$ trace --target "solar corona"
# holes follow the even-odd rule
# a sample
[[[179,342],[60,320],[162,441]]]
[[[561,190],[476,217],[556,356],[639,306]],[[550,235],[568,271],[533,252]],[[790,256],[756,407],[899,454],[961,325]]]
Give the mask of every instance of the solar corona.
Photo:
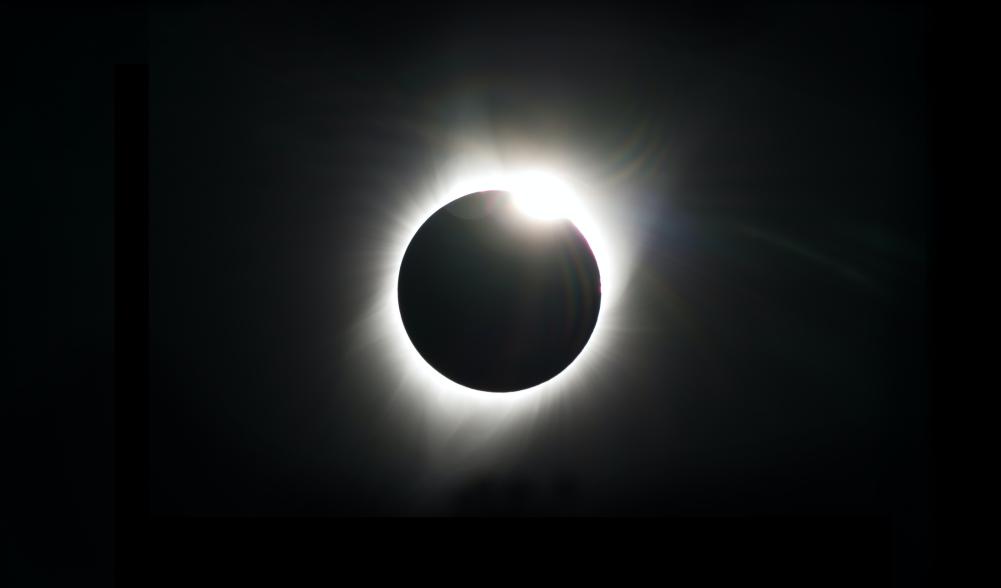
[[[633,194],[580,166],[534,164],[528,159],[510,164],[460,154],[397,192],[393,207],[382,207],[385,221],[380,231],[371,233],[373,303],[357,325],[355,359],[372,363],[372,378],[394,391],[384,409],[387,418],[399,419],[424,437],[438,464],[454,452],[478,455],[515,448],[516,432],[534,426],[538,419],[573,399],[577,407],[591,402],[588,385],[614,374],[618,351],[630,326],[625,300],[635,245],[622,206]]]

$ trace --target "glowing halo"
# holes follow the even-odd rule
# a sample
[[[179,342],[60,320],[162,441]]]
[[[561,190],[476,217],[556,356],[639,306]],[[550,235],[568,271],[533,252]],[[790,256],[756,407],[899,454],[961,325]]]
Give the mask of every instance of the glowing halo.
[[[582,392],[605,374],[607,361],[614,353],[622,330],[620,305],[634,245],[626,238],[629,221],[623,221],[620,193],[614,201],[592,190],[586,182],[570,181],[570,176],[536,167],[511,169],[498,165],[470,161],[468,157],[454,163],[457,173],[432,177],[426,189],[402,194],[388,214],[392,221],[375,253],[378,258],[374,305],[362,320],[356,341],[373,365],[368,377],[383,382],[376,389],[395,388],[387,406],[387,418],[400,419],[426,443],[432,462],[449,468],[448,476],[460,475],[456,464],[467,456],[487,449],[509,451],[526,437],[512,433],[533,423],[551,407],[563,406],[570,391]],[[543,196],[545,186],[559,186],[559,215],[572,221],[589,243],[601,275],[602,302],[594,330],[584,348],[569,366],[551,379],[530,388],[504,394],[495,394],[469,388],[448,379],[426,362],[413,345],[405,329],[398,304],[397,284],[404,253],[415,233],[431,215],[450,202],[471,193],[488,190],[505,190],[518,199]],[[526,210],[529,215],[548,217],[556,214],[548,202],[544,207]],[[581,395],[574,394],[575,406],[580,406]]]

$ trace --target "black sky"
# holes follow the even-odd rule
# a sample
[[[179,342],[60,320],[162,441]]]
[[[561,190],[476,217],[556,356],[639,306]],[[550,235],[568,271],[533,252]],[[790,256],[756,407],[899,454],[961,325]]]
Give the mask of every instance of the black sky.
[[[563,475],[581,492],[575,513],[884,512],[922,476],[909,448],[922,441],[924,268],[927,239],[923,25],[920,10],[909,7],[765,7],[740,10],[526,12],[465,9],[364,12],[202,9],[157,12],[151,20],[151,485],[156,511],[192,513],[413,513],[407,482],[419,471],[400,433],[377,419],[379,391],[365,389],[367,364],[340,359],[368,292],[356,254],[406,181],[418,182],[437,157],[436,133],[460,123],[448,100],[456,93],[471,93],[498,136],[579,152],[612,168],[626,134],[642,129],[626,188],[642,196],[646,224],[634,227],[644,240],[629,298],[649,328],[624,344],[623,378],[602,390],[600,422],[541,424],[523,460],[502,473],[485,466],[447,509],[506,509],[504,488],[524,486],[540,502],[526,509],[542,514],[559,507],[545,489]]]

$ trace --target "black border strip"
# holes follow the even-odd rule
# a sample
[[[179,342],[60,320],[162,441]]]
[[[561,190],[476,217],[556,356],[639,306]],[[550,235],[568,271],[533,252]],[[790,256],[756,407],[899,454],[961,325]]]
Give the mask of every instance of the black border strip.
[[[113,559],[118,585],[130,584],[121,572],[126,569],[123,563],[140,559],[142,555],[147,483],[149,331],[148,224],[148,98],[149,72],[146,64],[117,64],[114,68],[114,146],[115,178],[114,231],[115,251],[114,400],[115,422],[115,510]]]

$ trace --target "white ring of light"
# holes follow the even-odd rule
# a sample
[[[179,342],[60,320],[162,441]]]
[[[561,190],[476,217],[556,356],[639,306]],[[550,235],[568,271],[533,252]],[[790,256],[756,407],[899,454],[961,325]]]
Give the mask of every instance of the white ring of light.
[[[346,360],[369,364],[363,379],[349,385],[367,387],[379,400],[379,418],[387,419],[422,447],[427,484],[443,484],[488,460],[517,455],[537,425],[561,413],[586,414],[597,400],[592,392],[607,389],[610,377],[620,377],[624,334],[632,330],[625,286],[632,273],[632,263],[638,244],[629,205],[635,195],[615,180],[599,172],[575,174],[571,184],[569,174],[543,172],[541,165],[509,167],[497,157],[470,149],[435,166],[420,180],[396,183],[390,190],[396,194],[391,206],[379,206],[384,214],[381,233],[372,232],[363,267],[375,273],[356,275],[356,279],[372,280],[372,305],[360,314]],[[585,346],[573,361],[555,377],[532,387],[504,394],[472,389],[450,380],[427,363],[414,346],[406,332],[399,309],[397,285],[403,257],[414,235],[430,216],[449,203],[468,194],[489,190],[515,191],[526,177],[562,178],[571,188],[572,205],[569,217],[588,242],[598,264],[601,282],[601,303],[596,324]],[[543,164],[547,170],[570,170],[565,165],[551,166]],[[538,161],[541,153],[533,153],[531,159]]]
[[[369,388],[380,400],[380,416],[406,430],[410,440],[422,446],[429,484],[440,484],[489,459],[516,455],[538,424],[566,411],[585,415],[595,400],[592,391],[605,389],[622,362],[623,335],[633,329],[625,289],[638,243],[629,203],[636,195],[603,172],[574,174],[572,184],[567,174],[542,172],[539,165],[509,168],[496,156],[471,149],[437,165],[422,180],[396,183],[390,190],[396,194],[391,206],[383,206],[382,233],[370,233],[369,259],[357,266],[371,269],[375,273],[355,276],[372,284],[372,306],[360,314],[347,360],[369,364],[364,379],[350,384]],[[429,365],[415,348],[404,328],[398,302],[398,279],[403,257],[414,235],[430,216],[447,204],[468,194],[489,190],[516,190],[526,177],[561,177],[570,186],[573,205],[569,216],[590,245],[600,271],[601,303],[596,324],[585,346],[572,363],[554,377],[535,386],[506,394],[471,389],[452,381]],[[548,169],[568,170],[565,165],[544,166]],[[531,154],[538,161],[540,153]]]
[[[394,256],[396,261],[384,287],[387,298],[383,326],[390,335],[387,339],[394,348],[392,355],[405,363],[403,371],[406,379],[417,379],[419,390],[437,391],[437,400],[449,401],[441,396],[495,406],[520,404],[546,391],[561,391],[583,382],[582,373],[595,360],[595,352],[601,349],[606,329],[606,317],[618,294],[618,278],[609,242],[586,206],[586,194],[560,176],[546,171],[534,169],[503,173],[491,173],[460,179],[412,218]],[[511,192],[518,207],[532,216],[547,218],[565,218],[573,222],[587,241],[598,264],[602,296],[597,322],[585,346],[569,365],[552,378],[532,387],[505,393],[493,393],[467,387],[447,378],[427,363],[414,346],[403,324],[398,302],[398,279],[404,253],[417,230],[438,210],[449,203],[468,194],[488,190],[499,190]]]

